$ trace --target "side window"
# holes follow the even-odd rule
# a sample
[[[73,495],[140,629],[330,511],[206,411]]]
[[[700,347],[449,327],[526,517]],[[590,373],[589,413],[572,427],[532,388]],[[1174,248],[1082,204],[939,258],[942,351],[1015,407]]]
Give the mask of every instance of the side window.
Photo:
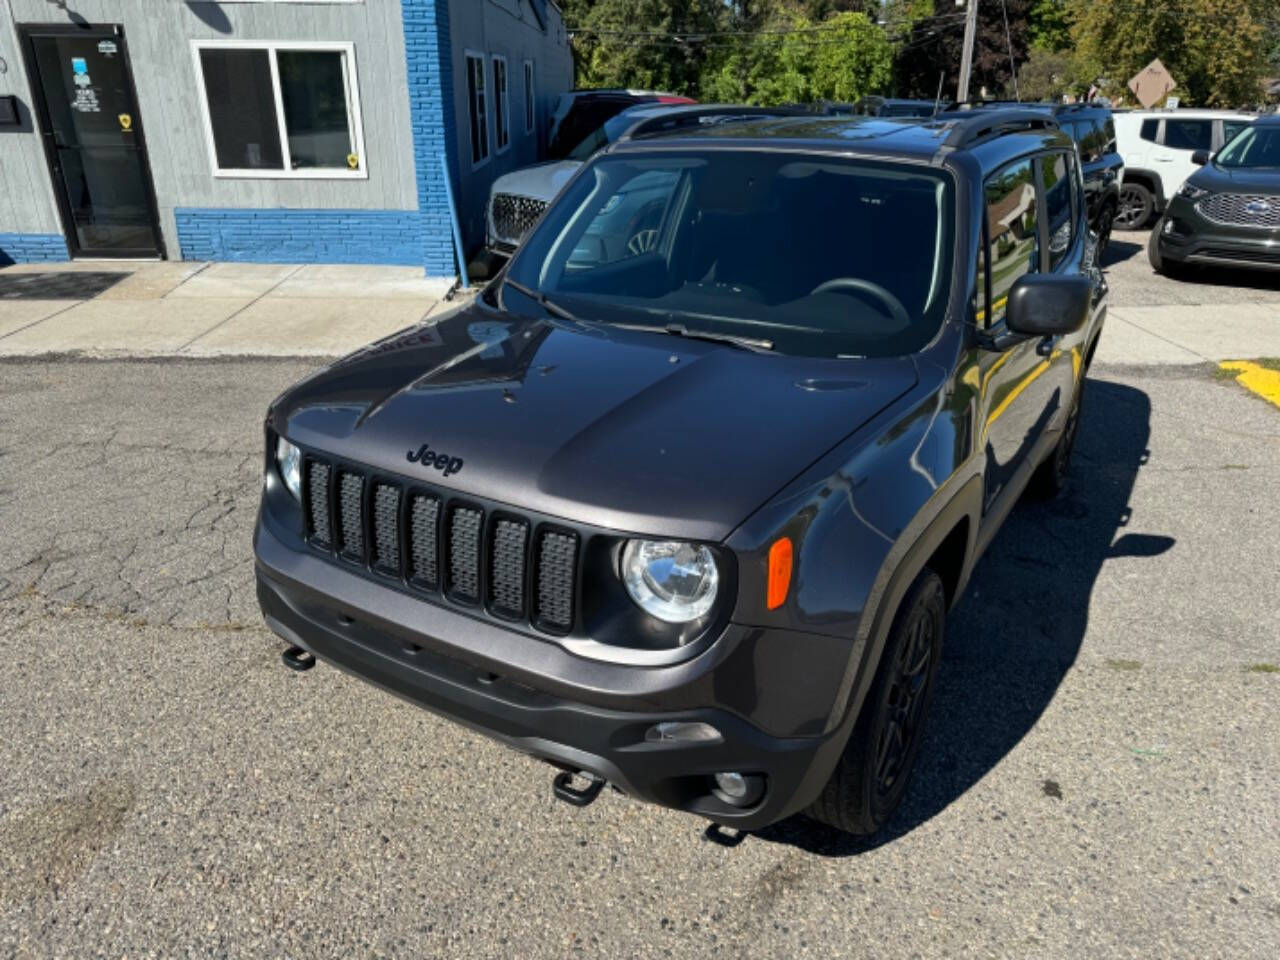
[[[1186,120],[1166,118],[1165,146],[1174,149],[1193,151],[1202,149],[1207,150],[1212,149],[1212,120]]]
[[[1143,120],[1140,130],[1140,138],[1153,143],[1157,142],[1157,134],[1159,122],[1156,118]]]
[[[1102,122],[1102,132],[1103,136],[1101,146],[1102,153],[1112,153],[1117,151],[1116,133],[1114,120],[1109,113]]]
[[[1072,246],[1077,228],[1073,198],[1074,179],[1071,160],[1066,153],[1056,153],[1042,159],[1042,175],[1045,194],[1047,223],[1049,238],[1050,268],[1056,270],[1065,259]]]
[[[670,171],[638,171],[624,182],[617,184],[613,193],[603,202],[579,239],[565,266],[567,273],[579,273],[652,253],[669,243],[675,225],[667,214],[677,195],[680,179],[677,173]],[[591,289],[588,285],[579,287],[584,290]]]
[[[1096,162],[1102,158],[1102,154],[1105,148],[1105,135],[1097,121],[1089,120],[1082,120],[1077,124],[1081,131],[1080,144],[1081,160],[1086,163]]]
[[[979,259],[979,290],[987,290],[987,297],[979,297],[977,320],[980,326],[991,327],[1003,321],[1009,290],[1020,277],[1039,270],[1039,252],[1035,180],[1032,161],[1028,159],[1010,165],[988,179],[985,185],[986,215],[986,247]],[[989,265],[990,278],[989,288],[984,278]]]

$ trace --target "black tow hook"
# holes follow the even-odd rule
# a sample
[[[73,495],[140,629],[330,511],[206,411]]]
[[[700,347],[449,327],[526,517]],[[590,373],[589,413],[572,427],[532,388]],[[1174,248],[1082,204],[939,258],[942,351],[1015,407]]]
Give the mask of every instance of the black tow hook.
[[[559,799],[576,807],[585,807],[591,804],[598,796],[604,787],[606,781],[586,772],[579,772],[580,776],[586,779],[588,785],[580,790],[571,785],[575,775],[568,771],[560,771],[553,779],[553,794]]]
[[[288,648],[282,652],[281,658],[284,665],[295,671],[301,672],[309,670],[315,666],[316,660],[313,654],[296,645]]]

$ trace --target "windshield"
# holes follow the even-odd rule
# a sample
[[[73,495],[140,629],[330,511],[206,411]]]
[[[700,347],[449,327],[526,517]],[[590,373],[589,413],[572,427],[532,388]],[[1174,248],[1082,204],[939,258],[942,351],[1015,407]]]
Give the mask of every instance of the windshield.
[[[810,356],[891,356],[914,352],[928,342],[940,327],[948,299],[954,230],[954,189],[949,175],[936,169],[821,156],[720,150],[692,155],[670,153],[600,157],[558,198],[511,264],[508,276],[586,321],[683,327],[687,330],[766,339],[781,353]]]
[[[627,129],[638,121],[629,111],[625,111],[608,120],[590,133],[570,151],[565,155],[563,159],[584,162],[600,149],[618,140]]]
[[[1219,152],[1215,159],[1216,165],[1226,168],[1280,168],[1280,125],[1262,125],[1254,124],[1244,129]]]

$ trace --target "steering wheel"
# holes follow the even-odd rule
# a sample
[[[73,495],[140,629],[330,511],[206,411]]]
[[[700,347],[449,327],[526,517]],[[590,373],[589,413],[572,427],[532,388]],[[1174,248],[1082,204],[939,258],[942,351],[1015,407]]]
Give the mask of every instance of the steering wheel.
[[[894,294],[878,284],[861,278],[845,277],[828,280],[811,290],[810,296],[830,292],[861,292],[871,294],[883,303],[893,319],[903,327],[910,327],[911,319],[904,305]]]

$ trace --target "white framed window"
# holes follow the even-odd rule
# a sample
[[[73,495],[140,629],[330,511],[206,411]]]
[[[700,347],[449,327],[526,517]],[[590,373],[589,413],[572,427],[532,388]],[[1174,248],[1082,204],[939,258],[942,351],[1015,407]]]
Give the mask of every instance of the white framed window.
[[[509,92],[507,61],[503,55],[492,55],[495,133],[496,137],[496,152],[502,153],[510,146]]]
[[[237,41],[197,40],[191,42],[209,153],[214,176],[230,178],[367,179],[354,50],[350,42]]]
[[[525,133],[530,134],[534,133],[536,124],[535,76],[533,60],[525,60],[523,66],[524,89]]]
[[[466,51],[468,102],[472,168],[478,167],[488,160],[490,150],[487,112],[488,108],[487,99],[485,59],[483,54]]]

